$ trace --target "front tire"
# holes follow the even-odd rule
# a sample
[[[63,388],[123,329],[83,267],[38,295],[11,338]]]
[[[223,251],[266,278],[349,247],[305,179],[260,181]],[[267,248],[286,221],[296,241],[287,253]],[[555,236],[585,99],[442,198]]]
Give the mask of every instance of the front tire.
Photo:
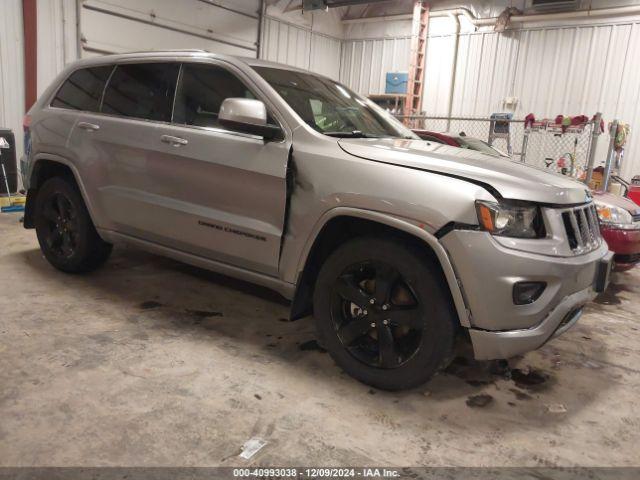
[[[36,200],[35,209],[35,226],[38,240],[41,250],[51,265],[60,270],[69,273],[79,273],[86,272],[96,269],[109,257],[112,247],[100,238],[93,224],[78,188],[71,180],[61,177],[55,177],[46,181],[39,190]]]
[[[456,319],[447,285],[436,262],[412,245],[401,240],[372,237],[362,237],[347,242],[334,251],[321,267],[314,293],[314,313],[319,340],[339,366],[352,376],[364,383],[385,390],[397,390],[415,387],[425,382],[446,365],[452,355],[456,334]]]

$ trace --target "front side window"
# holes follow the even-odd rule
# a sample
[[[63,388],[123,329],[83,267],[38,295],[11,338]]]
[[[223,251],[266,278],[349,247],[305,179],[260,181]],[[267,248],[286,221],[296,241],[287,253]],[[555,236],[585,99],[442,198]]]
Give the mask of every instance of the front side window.
[[[117,65],[105,92],[102,108],[103,113],[150,120],[169,122],[171,118],[174,94],[176,86],[179,68],[179,63],[143,63],[141,64],[125,64]]]
[[[176,96],[173,122],[179,124],[218,128],[218,114],[223,101],[227,98],[245,98],[254,99],[255,97],[249,89],[232,73],[218,66],[193,64],[184,64],[181,77]]]
[[[338,137],[368,137],[372,138],[393,137],[419,139],[416,135],[389,114],[372,102],[359,96],[343,85],[323,77],[308,73],[269,67],[256,67],[254,69],[271,85],[289,105],[307,124],[317,131],[326,135]]]
[[[111,65],[80,69],[71,74],[58,91],[51,103],[52,107],[95,112],[99,111],[100,103],[103,91],[106,83],[114,67]]]

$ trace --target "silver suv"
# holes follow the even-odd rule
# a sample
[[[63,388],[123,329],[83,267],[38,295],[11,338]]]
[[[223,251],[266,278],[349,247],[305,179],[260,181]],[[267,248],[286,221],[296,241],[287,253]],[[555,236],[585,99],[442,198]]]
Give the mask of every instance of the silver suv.
[[[35,229],[44,255],[57,269],[72,273],[93,270],[108,258],[112,244],[127,242],[147,250],[275,289],[292,301],[291,319],[314,313],[320,342],[344,370],[363,382],[384,389],[403,389],[425,382],[450,359],[456,338],[467,331],[478,359],[506,358],[535,349],[576,323],[584,305],[607,285],[612,256],[600,235],[597,216],[590,197],[582,184],[510,161],[420,139],[386,112],[334,80],[294,68],[253,59],[231,57],[196,51],[171,51],[99,57],[78,62],[62,72],[25,117],[25,155],[20,166],[28,195],[24,226]]]

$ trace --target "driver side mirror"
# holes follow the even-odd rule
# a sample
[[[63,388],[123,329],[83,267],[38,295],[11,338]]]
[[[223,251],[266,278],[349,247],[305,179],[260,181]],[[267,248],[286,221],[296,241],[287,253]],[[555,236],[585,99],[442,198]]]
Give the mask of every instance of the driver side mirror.
[[[262,136],[266,140],[271,140],[283,137],[283,133],[280,127],[267,124],[267,113],[265,104],[259,100],[243,98],[227,98],[222,103],[218,116],[218,120],[221,125],[230,130],[245,133]]]

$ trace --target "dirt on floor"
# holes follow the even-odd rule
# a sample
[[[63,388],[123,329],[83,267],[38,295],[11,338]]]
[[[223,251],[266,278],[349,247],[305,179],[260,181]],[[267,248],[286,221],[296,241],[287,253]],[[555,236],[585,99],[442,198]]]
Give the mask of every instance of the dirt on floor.
[[[640,394],[640,270],[615,275],[610,290],[590,305],[576,326],[538,351],[507,362],[475,362],[463,347],[450,367],[422,388],[398,393],[379,392],[344,375],[315,340],[312,318],[287,322],[288,304],[274,292],[132,249],[118,247],[103,269],[88,275],[67,275],[54,270],[40,254],[34,232],[23,230],[16,214],[0,214],[0,466],[212,466],[285,465],[362,466],[620,466],[640,464],[640,418],[637,411]],[[256,438],[266,443],[249,459],[239,456],[246,441]]]

